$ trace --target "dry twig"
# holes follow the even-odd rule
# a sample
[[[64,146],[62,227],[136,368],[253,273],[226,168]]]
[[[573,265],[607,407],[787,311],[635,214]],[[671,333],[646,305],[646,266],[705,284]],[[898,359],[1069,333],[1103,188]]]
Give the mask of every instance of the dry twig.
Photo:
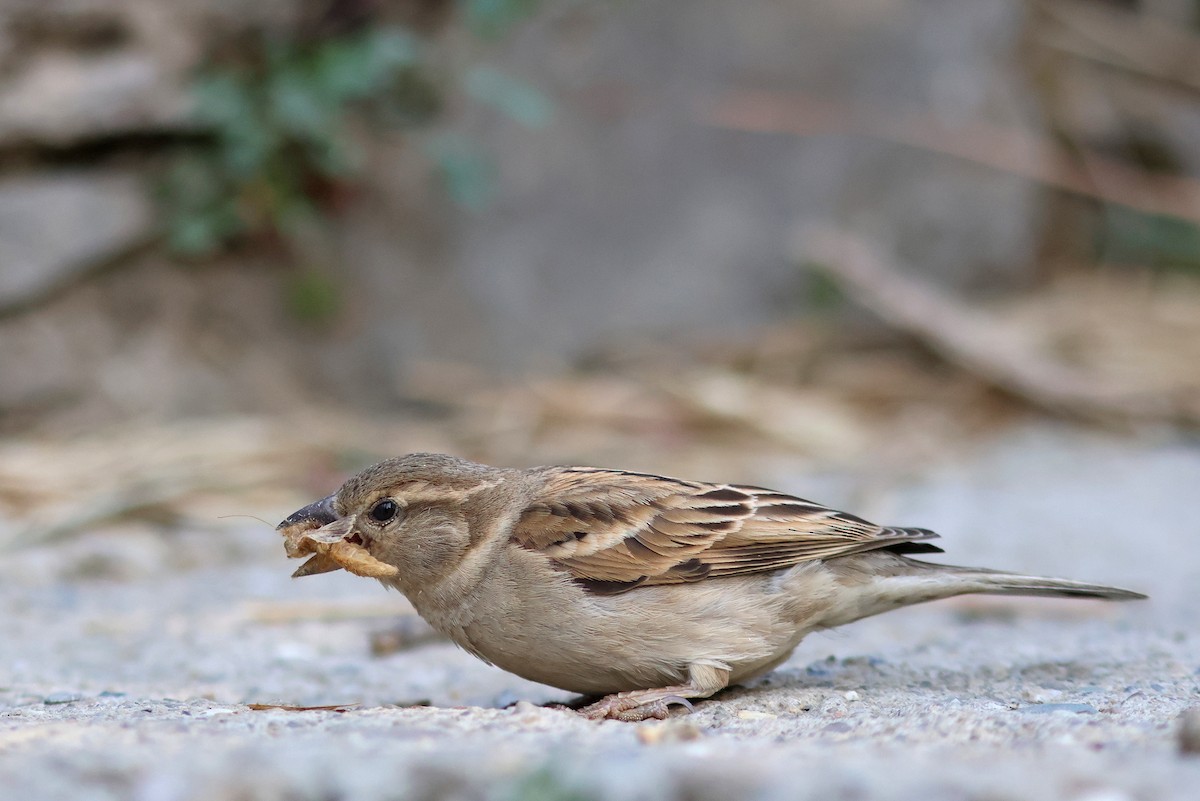
[[[703,115],[707,123],[732,130],[810,135],[838,132],[868,136],[958,158],[1023,177],[1050,187],[1142,211],[1200,223],[1200,182],[1186,177],[1150,173],[1083,148],[1068,149],[1029,132],[982,123],[947,126],[927,115],[901,115],[880,113],[798,95],[755,91],[737,93],[721,101]]]
[[[1002,317],[966,303],[918,279],[904,274],[860,239],[831,228],[811,228],[803,232],[798,243],[797,257],[826,271],[854,298],[893,326],[912,335],[946,359],[1006,391],[1046,409],[1094,419],[1179,421],[1200,424],[1200,384],[1193,373],[1167,376],[1169,389],[1158,387],[1149,389],[1140,377],[1125,381],[1053,354],[1030,327],[1006,325]],[[1131,301],[1122,311],[1127,314],[1137,310]]]

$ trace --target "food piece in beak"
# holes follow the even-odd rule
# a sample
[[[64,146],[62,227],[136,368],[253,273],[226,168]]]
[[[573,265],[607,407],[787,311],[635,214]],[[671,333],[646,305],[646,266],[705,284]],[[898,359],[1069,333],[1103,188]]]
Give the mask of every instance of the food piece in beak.
[[[338,517],[333,509],[333,495],[295,512],[280,523],[277,529],[284,537],[285,551],[291,559],[312,554],[311,558],[293,573],[293,577],[300,577],[343,569],[360,576],[382,579],[394,577],[398,569],[373,557],[354,532],[355,516]]]

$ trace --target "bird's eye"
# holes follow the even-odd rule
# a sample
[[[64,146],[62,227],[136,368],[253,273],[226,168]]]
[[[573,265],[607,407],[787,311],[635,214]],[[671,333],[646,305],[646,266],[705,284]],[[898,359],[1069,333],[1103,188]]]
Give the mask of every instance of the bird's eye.
[[[369,515],[372,520],[378,523],[386,523],[390,521],[397,515],[399,508],[396,502],[390,499],[386,499],[379,502],[370,510]]]

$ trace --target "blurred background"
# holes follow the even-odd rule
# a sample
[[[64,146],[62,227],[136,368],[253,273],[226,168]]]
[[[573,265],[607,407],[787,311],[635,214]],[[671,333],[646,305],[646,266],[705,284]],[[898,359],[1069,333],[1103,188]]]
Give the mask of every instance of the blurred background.
[[[890,524],[928,526],[946,537],[947,561],[1129,586],[1154,596],[1142,604],[963,598],[812,636],[769,680],[697,707],[695,734],[724,740],[647,751],[647,765],[675,760],[693,798],[734,797],[778,774],[778,797],[796,797],[796,764],[822,776],[815,798],[1193,798],[1200,762],[1176,760],[1175,717],[1200,700],[1195,499],[1200,462],[1200,5],[1194,0],[189,0],[0,0],[0,610],[0,772],[17,798],[396,798],[405,786],[452,787],[425,763],[492,788],[460,798],[669,797],[676,780],[626,769],[638,733],[510,703],[561,699],[439,642],[399,597],[343,572],[293,582],[273,524],[379,458],[430,449],[501,465],[592,464],[780,488]],[[538,771],[572,725],[581,769],[629,783],[611,795],[505,791],[516,770]]]
[[[588,462],[796,487],[800,474],[820,497],[824,471],[851,471],[860,487],[930,466],[1021,426],[1119,436],[1128,444],[1193,441],[1200,403],[1200,6],[1188,0],[843,0],[835,3],[546,0],[4,0],[0,5],[0,499],[12,541],[51,539],[108,522],[205,520],[230,509],[287,510],[294,496],[328,492],[350,469],[391,454],[431,448],[498,463]],[[856,493],[831,487],[832,501],[852,502]]]

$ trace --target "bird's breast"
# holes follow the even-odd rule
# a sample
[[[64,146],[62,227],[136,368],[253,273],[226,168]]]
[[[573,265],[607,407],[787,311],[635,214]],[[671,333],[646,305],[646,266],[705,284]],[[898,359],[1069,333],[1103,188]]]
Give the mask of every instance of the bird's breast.
[[[446,581],[434,589],[408,595],[421,615],[432,625],[470,653],[524,678],[582,694],[601,694],[680,683],[686,679],[688,665],[701,660],[728,664],[734,677],[747,677],[787,656],[803,634],[774,581],[767,576],[732,577],[687,584],[640,587],[619,595],[597,595],[589,592],[539,554],[513,548],[472,580]]]

